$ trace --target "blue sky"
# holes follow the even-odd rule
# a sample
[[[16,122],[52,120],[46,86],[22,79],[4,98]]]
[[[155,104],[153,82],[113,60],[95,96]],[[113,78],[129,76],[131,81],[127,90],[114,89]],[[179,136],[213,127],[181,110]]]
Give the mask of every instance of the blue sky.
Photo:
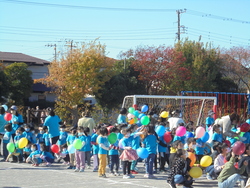
[[[182,9],[187,9],[186,12],[181,14],[181,24],[186,27],[185,33],[181,35],[181,40],[187,37],[191,40],[198,40],[200,35],[203,42],[212,42],[215,48],[218,46],[228,48],[235,46],[241,46],[245,47],[250,46],[250,0],[141,0],[128,0],[124,1],[116,0],[51,0],[38,1],[32,0],[0,0],[0,51],[9,52],[18,52],[33,56],[47,60],[53,60],[54,56],[54,48],[45,46],[49,44],[57,44],[57,51],[65,51],[65,41],[72,40],[75,42],[86,42],[98,38],[101,43],[106,45],[107,56],[116,58],[120,51],[125,51],[131,48],[142,45],[157,46],[163,44],[167,46],[173,46],[177,41],[176,37],[177,27],[177,17],[176,10]],[[249,23],[241,23],[245,21]]]

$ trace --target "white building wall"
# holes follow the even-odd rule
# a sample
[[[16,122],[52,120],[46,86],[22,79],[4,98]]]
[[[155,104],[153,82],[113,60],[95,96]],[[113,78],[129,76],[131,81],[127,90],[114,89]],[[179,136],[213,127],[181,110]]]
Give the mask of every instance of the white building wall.
[[[48,76],[48,69],[47,65],[43,65],[45,66],[28,66],[28,70],[32,71],[32,79],[37,79],[46,77],[47,74]]]

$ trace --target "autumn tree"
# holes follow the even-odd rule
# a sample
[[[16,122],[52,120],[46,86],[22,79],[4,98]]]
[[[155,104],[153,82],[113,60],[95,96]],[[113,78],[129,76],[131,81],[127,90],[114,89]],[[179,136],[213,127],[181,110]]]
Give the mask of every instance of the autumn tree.
[[[49,67],[49,74],[46,78],[37,80],[43,83],[52,88],[57,97],[56,103],[57,111],[62,116],[68,112],[70,112],[73,116],[73,125],[77,124],[78,116],[78,105],[84,105],[84,98],[88,95],[99,94],[97,92],[112,75],[110,71],[112,64],[109,60],[105,55],[105,46],[94,41],[87,43],[83,43],[82,46],[72,50],[68,50],[68,52],[62,56],[60,60],[52,62]]]
[[[250,81],[249,83],[250,74],[249,70],[250,66],[250,48],[238,47],[233,47],[229,49],[223,49],[221,56],[223,60],[223,75],[233,80],[236,85],[238,86],[239,92],[245,92],[250,91]]]
[[[148,46],[138,47],[134,50],[131,49],[126,52],[121,54],[121,58],[135,58],[131,66],[140,73],[138,79],[142,81],[145,85],[145,87],[147,94],[159,94],[174,93],[176,94],[178,90],[182,87],[184,81],[189,79],[189,73],[188,69],[182,66],[182,65],[185,60],[181,52],[176,51],[172,48],[161,45],[162,46],[156,47],[152,47]],[[172,87],[174,85],[173,82],[176,82],[176,86]]]

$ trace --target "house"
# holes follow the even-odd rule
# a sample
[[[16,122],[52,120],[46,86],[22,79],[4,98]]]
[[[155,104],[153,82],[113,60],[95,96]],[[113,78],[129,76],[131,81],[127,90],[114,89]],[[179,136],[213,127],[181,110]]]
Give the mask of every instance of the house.
[[[51,62],[41,59],[35,57],[20,53],[8,52],[0,52],[0,62],[6,65],[17,62],[22,62],[27,64],[28,66],[28,70],[32,71],[32,77],[33,79],[37,79],[45,77],[48,73],[48,66]],[[33,85],[32,90],[33,90],[29,99],[30,102],[37,101],[47,101],[54,102],[56,97],[54,94],[48,93],[51,89],[40,83],[37,83]]]

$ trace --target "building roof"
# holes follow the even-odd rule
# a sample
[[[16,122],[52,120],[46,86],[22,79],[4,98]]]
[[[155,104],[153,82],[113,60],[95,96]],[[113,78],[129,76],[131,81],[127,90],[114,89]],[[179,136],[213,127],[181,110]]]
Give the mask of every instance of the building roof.
[[[52,91],[52,89],[48,87],[47,88],[44,84],[40,83],[36,83],[34,84],[33,84],[32,88],[33,92],[39,92]]]
[[[45,60],[41,59],[35,57],[20,53],[8,52],[0,52],[0,62],[8,63],[21,62],[22,62],[35,65],[41,65],[50,64],[50,62]]]

